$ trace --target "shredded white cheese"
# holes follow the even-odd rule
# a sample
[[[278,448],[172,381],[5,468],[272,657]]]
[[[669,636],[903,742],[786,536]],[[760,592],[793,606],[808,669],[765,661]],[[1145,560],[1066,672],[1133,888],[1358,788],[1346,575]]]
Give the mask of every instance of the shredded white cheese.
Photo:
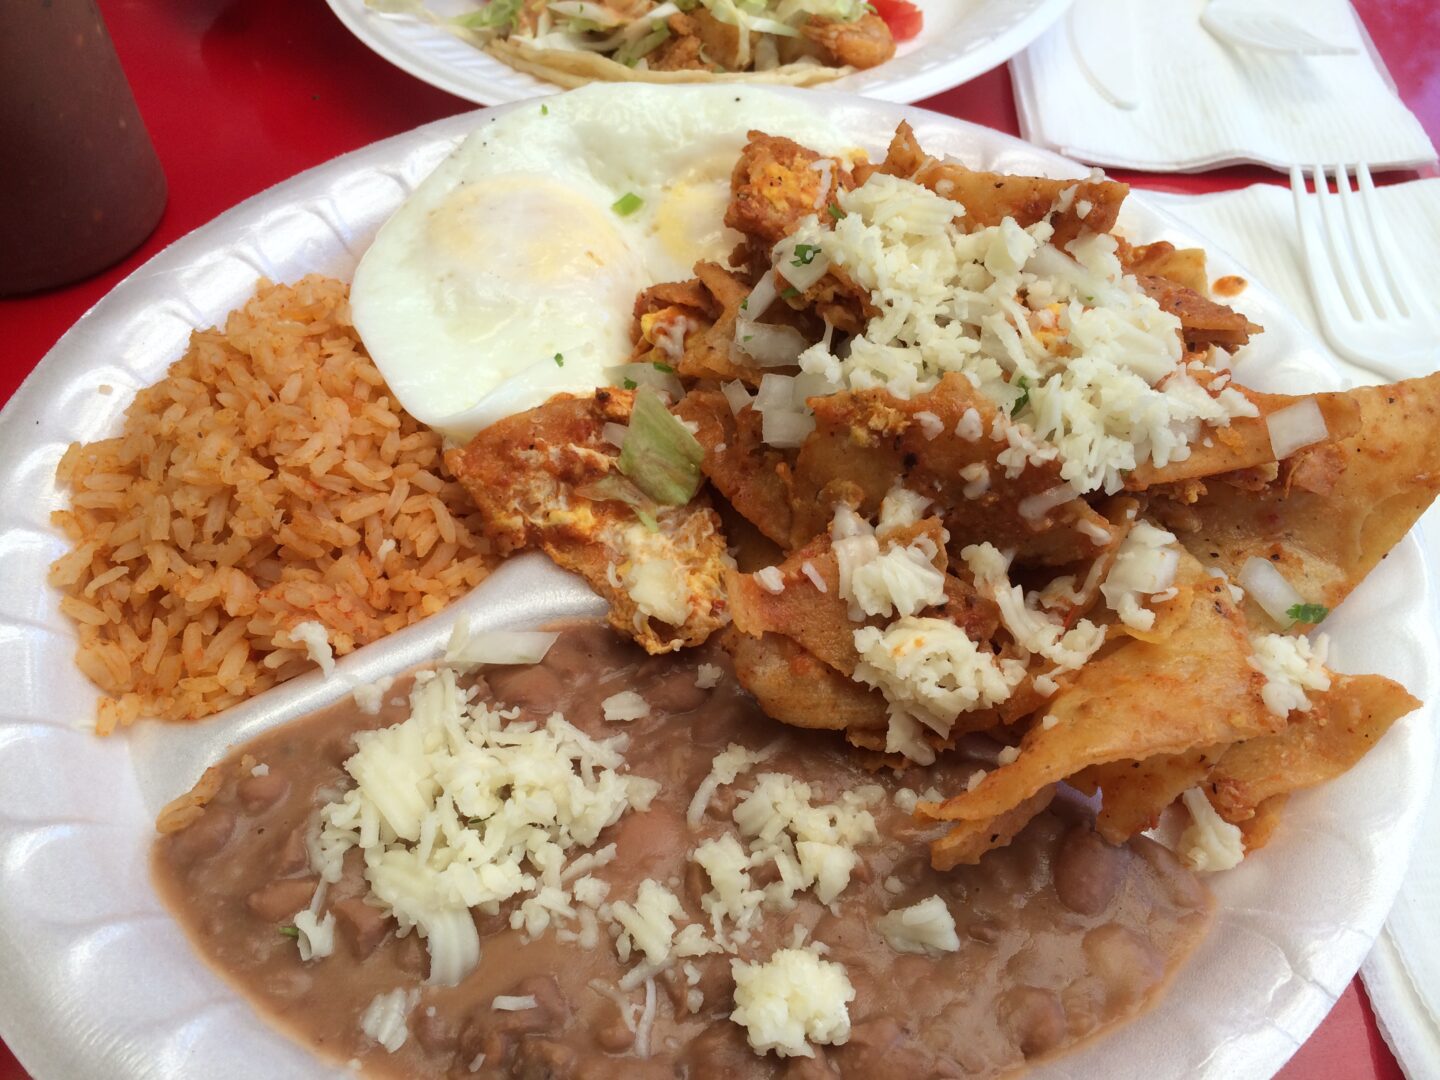
[[[1328,691],[1332,682],[1325,667],[1328,651],[1328,637],[1323,634],[1317,635],[1314,641],[1302,636],[1267,634],[1253,638],[1254,655],[1249,660],[1250,666],[1261,673],[1266,681],[1260,695],[1268,710],[1276,716],[1286,717],[1293,711],[1308,711],[1312,704],[1305,691]]]
[[[710,801],[720,786],[734,783],[739,775],[772,756],[776,749],[772,746],[758,751],[751,751],[739,744],[730,743],[727,749],[714,757],[708,774],[697,787],[687,810],[687,824],[694,829],[700,825]]]
[[[891,911],[881,918],[877,924],[882,936],[892,949],[898,952],[935,954],[957,951],[960,943],[952,914],[942,897],[935,895],[908,907]]]
[[[1025,595],[1020,585],[1011,585],[1008,575],[1009,558],[988,543],[962,548],[961,556],[974,577],[977,590],[995,601],[999,608],[1002,623],[1020,648],[1027,653],[1039,654],[1055,664],[1057,670],[1077,670],[1104,644],[1106,630],[1082,618],[1067,630],[1062,620],[1039,608],[1038,594]]]
[[[697,666],[696,677],[696,687],[703,689],[710,689],[718,685],[723,675],[723,669],[717,665],[703,663]]]
[[[1155,613],[1141,605],[1141,596],[1157,597],[1172,587],[1179,564],[1179,549],[1174,534],[1140,520],[1133,525],[1119,549],[1110,570],[1100,588],[1107,604],[1125,625],[1147,631],[1154,627]]]
[[[651,710],[649,705],[639,693],[634,691],[621,691],[604,699],[601,703],[602,711],[605,720],[611,722],[627,722],[643,718],[650,715]]]
[[[309,658],[320,667],[324,675],[328,677],[334,671],[334,659],[327,628],[319,621],[309,620],[300,623],[291,628],[288,633],[292,643],[303,645]]]
[[[690,613],[690,590],[686,573],[674,550],[672,541],[662,533],[652,533],[639,523],[627,527],[622,537],[626,558],[617,574],[642,617],[654,618],[670,626],[683,626]]]
[[[496,1011],[527,1011],[538,1007],[537,998],[533,995],[498,995],[492,1001],[492,1009]]]
[[[943,433],[945,425],[938,415],[928,411],[919,411],[914,414],[914,419],[920,426],[924,437],[928,440],[933,440]]]
[[[853,678],[881,690],[890,704],[903,708],[943,737],[948,735],[956,717],[963,712],[992,706],[1008,699],[1025,675],[1024,663],[997,657],[981,649],[961,628],[946,620],[911,616],[897,620],[884,628],[862,627],[853,632],[854,645],[861,658]]]
[[[1221,818],[1200,788],[1192,788],[1183,793],[1182,799],[1191,817],[1191,823],[1183,832],[1179,841],[1179,856],[1192,871],[1213,872],[1231,869],[1243,860],[1245,852],[1242,833],[1239,828]]]
[[[471,702],[448,667],[416,679],[409,718],[391,727],[356,734],[357,752],[345,764],[356,786],[320,810],[318,833],[310,839],[311,865],[327,883],[340,880],[345,853],[358,846],[363,854],[371,902],[396,918],[403,933],[415,928],[426,941],[431,957],[430,982],[453,986],[479,962],[479,942],[470,910],[550,887],[558,890],[527,911],[527,917],[539,920],[540,911],[562,906],[561,876],[570,851],[594,845],[601,831],[631,809],[646,809],[660,786],[655,781],[622,773],[624,736],[596,741],[554,713],[543,724],[517,722],[515,711],[497,712],[482,702]]]
[[[785,584],[783,574],[777,566],[769,566],[755,572],[754,577],[757,583],[767,591],[773,594],[778,594],[784,592]]]
[[[384,696],[394,684],[394,676],[385,676],[372,683],[365,684],[355,687],[352,695],[357,707],[364,713],[368,715],[374,715],[378,714],[383,704]]]
[[[847,1005],[856,997],[843,965],[821,959],[812,949],[786,949],[775,952],[765,963],[731,962],[735,985],[733,1021],[745,1028],[749,1045],[760,1055],[772,1051],[782,1057],[814,1057],[812,1045],[840,1045],[847,1041],[851,1032]]]
[[[399,1050],[409,1038],[408,1016],[418,1002],[419,991],[398,988],[389,992],[378,994],[370,1003],[361,1018],[360,1025],[362,1032],[392,1054]]]
[[[1120,490],[1126,472],[1147,461],[1159,466],[1185,458],[1207,426],[1225,426],[1233,417],[1258,415],[1254,406],[1233,387],[1212,394],[1184,368],[1178,319],[1161,308],[1120,265],[1114,236],[1088,233],[1061,249],[1050,243],[1054,228],[1046,221],[1022,229],[1011,217],[997,225],[968,232],[955,219],[955,203],[908,180],[877,173],[859,187],[835,197],[846,216],[832,223],[811,215],[771,255],[788,278],[795,245],[810,244],[822,252],[809,269],[839,267],[867,292],[878,311],[841,357],[822,343],[801,354],[802,369],[822,373],[848,390],[881,388],[906,399],[930,389],[948,372],[963,372],[987,396],[1007,410],[1017,407],[1034,447],[1017,448],[1008,465],[1017,471],[1044,453],[1061,463],[1061,477],[1079,492]],[[966,417],[961,418],[961,438],[980,437]]]

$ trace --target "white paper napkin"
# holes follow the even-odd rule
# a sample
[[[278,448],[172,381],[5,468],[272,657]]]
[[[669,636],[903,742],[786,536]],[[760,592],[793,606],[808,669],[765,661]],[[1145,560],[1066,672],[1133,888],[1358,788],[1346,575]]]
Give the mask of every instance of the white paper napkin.
[[[1404,885],[1362,973],[1383,1034],[1409,1080],[1432,1080],[1440,1076],[1440,787],[1436,787]],[[1324,340],[1306,282],[1289,189],[1261,184],[1241,191],[1204,196],[1148,194],[1149,198],[1216,242],[1250,270],[1253,279],[1281,297],[1296,315]],[[1411,239],[1407,252],[1423,281],[1440,281],[1440,178],[1382,187],[1376,192],[1397,232]],[[1440,567],[1440,508],[1432,508],[1421,521],[1421,536],[1434,566]],[[1335,358],[1356,382],[1372,383],[1382,381]],[[1234,303],[1244,309],[1244,293]]]
[[[1369,163],[1373,167],[1412,167],[1436,160],[1436,150],[1415,116],[1401,103],[1361,23],[1346,0],[1252,0],[1256,8],[1268,5],[1325,39],[1359,47],[1355,55],[1301,57],[1232,47],[1215,40],[1198,22],[1207,0],[1079,0],[1070,13],[1010,63],[1022,130],[1026,139],[1087,162],[1156,171],[1192,171],[1245,161],[1286,169],[1293,164]],[[1134,56],[1136,109],[1114,106],[1091,81],[1073,47],[1077,39],[1088,53],[1108,41],[1110,58],[1101,57],[1096,65],[1115,64],[1115,56]]]

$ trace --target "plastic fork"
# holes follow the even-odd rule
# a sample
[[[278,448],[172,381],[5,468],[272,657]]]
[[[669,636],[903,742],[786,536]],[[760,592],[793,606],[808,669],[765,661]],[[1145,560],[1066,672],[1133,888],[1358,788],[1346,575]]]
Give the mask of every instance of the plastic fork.
[[[1254,10],[1254,0],[1210,0],[1200,17],[1201,25],[1220,41],[1239,47],[1271,52],[1310,55],[1343,55],[1359,52],[1355,46],[1337,44],[1318,37],[1293,20],[1277,13]]]
[[[1399,379],[1428,374],[1440,367],[1440,315],[1423,291],[1379,205],[1367,164],[1354,166],[1359,188],[1353,187],[1346,166],[1312,168],[1313,195],[1307,189],[1306,176],[1300,167],[1290,169],[1297,220],[1311,291],[1325,335],[1334,349],[1348,360],[1388,378]],[[1326,171],[1334,174],[1336,191],[1330,190]]]

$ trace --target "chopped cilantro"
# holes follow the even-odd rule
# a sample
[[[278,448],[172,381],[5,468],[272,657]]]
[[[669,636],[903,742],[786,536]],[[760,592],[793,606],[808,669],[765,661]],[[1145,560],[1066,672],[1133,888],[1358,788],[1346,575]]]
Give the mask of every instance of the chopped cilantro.
[[[562,367],[564,366],[564,358],[562,353],[557,352],[553,359],[557,366]]]
[[[278,928],[278,932],[283,936],[294,939],[298,939],[300,935],[298,928],[293,926],[282,926]]]
[[[666,374],[674,374],[675,369],[670,365],[660,362],[652,362],[653,369]]]
[[[628,377],[623,379],[622,385],[625,390],[635,390],[638,385],[636,381]]]
[[[831,217],[836,221],[844,219],[847,216],[845,211],[833,204],[828,206],[828,211]]]
[[[794,250],[795,257],[792,261],[792,265],[797,267],[808,266],[812,263],[817,255],[821,253],[821,248],[817,245],[797,244]]]
[[[799,290],[793,286],[789,286],[782,291],[779,295],[785,299],[792,299],[798,297],[800,294]]]
[[[748,296],[746,299],[742,300],[739,306],[741,310],[748,310]]]
[[[1329,609],[1322,604],[1305,603],[1291,606],[1286,613],[1288,617],[1297,622],[1309,624],[1317,624],[1323,621],[1329,614]]]
[[[643,205],[643,199],[632,192],[624,195],[612,205],[612,210],[618,215],[623,217],[631,215]]]
[[[1012,417],[1029,402],[1029,381],[1026,376],[1020,375],[1013,381],[1013,385],[1019,388],[1022,392],[1012,405],[1010,411]]]
[[[541,109],[541,115],[543,116],[548,115],[549,111],[548,109],[548,105],[542,104]]]

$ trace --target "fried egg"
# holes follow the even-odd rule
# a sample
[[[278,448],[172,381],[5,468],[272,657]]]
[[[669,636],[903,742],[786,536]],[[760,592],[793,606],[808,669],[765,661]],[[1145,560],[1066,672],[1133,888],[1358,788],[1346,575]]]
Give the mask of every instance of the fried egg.
[[[421,184],[381,229],[357,268],[350,293],[354,325],[397,399],[417,419],[456,439],[465,439],[499,419],[540,404],[557,392],[587,393],[608,381],[607,370],[629,359],[631,314],[636,295],[652,283],[688,279],[697,260],[725,260],[741,237],[723,224],[731,171],[751,128],[788,136],[826,153],[842,154],[851,143],[804,97],[751,88],[594,86],[503,111],[474,132]]]

